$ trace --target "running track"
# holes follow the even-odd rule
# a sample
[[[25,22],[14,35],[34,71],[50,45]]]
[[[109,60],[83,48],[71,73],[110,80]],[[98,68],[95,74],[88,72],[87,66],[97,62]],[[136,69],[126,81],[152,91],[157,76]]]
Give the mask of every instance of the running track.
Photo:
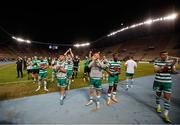
[[[124,85],[120,84],[118,86],[118,95],[119,103],[108,106],[105,103],[105,97],[106,97],[105,93],[107,90],[107,85],[103,85],[103,92],[101,102],[101,109],[96,112],[90,111],[96,106],[94,104],[88,107],[84,106],[88,98],[88,88],[85,88],[74,90],[69,91],[63,106],[59,105],[59,95],[57,92],[48,94],[41,95],[22,98],[10,100],[2,101],[0,103],[0,123],[13,123],[26,124],[24,123],[31,124],[42,124],[40,123],[49,124],[51,123],[56,124],[83,124],[81,123],[88,124],[111,124],[109,123],[116,124],[116,123],[123,124],[162,124],[164,123],[161,118],[161,114],[157,114],[155,111],[155,97],[152,90],[152,83],[155,76],[144,77],[135,79],[135,86],[128,91],[124,91]],[[180,123],[180,75],[174,75],[173,78],[174,83],[173,88],[173,97],[171,103],[171,108],[170,113],[171,119],[173,123]]]

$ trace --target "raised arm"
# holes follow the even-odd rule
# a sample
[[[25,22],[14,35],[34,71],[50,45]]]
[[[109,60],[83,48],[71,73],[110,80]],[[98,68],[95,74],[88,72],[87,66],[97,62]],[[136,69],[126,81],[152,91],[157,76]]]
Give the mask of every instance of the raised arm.
[[[89,51],[89,58],[93,57],[92,56],[92,51]]]
[[[69,48],[64,54],[65,57],[70,50]]]
[[[95,62],[93,59],[88,66],[90,69],[92,66]]]
[[[72,53],[72,49],[70,47],[69,51],[71,55],[72,58],[74,58],[74,54]]]

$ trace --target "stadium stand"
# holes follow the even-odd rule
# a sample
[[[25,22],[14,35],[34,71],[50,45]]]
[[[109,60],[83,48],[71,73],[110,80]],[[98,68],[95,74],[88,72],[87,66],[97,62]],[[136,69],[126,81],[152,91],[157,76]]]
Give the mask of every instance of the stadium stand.
[[[150,61],[152,61],[159,56],[159,51],[164,50],[165,50],[169,51],[169,55],[177,57],[178,56],[179,58],[180,52],[180,46],[179,42],[180,38],[179,33],[173,29],[173,24],[160,26],[160,24],[156,24],[158,25],[153,26],[152,25],[150,30],[149,27],[140,28],[131,30],[117,35],[109,38],[107,36],[96,43],[93,43],[90,47],[80,48],[82,49],[74,48],[73,46],[73,51],[75,55],[79,55],[82,59],[86,56],[87,56],[89,51],[91,50],[94,52],[101,52],[101,54],[106,56],[107,58],[111,58],[112,53],[117,52],[115,53],[119,53],[120,60],[124,60],[128,57],[127,56],[131,55],[133,56],[135,60]],[[0,57],[1,59],[6,58],[14,58],[14,59],[18,56],[35,56],[33,55],[40,56],[49,56],[53,57],[63,53],[69,48],[60,46],[58,50],[53,50],[49,49],[48,45],[31,44],[27,44],[17,43],[16,41],[7,39],[6,38],[5,42],[1,42],[0,49]]]

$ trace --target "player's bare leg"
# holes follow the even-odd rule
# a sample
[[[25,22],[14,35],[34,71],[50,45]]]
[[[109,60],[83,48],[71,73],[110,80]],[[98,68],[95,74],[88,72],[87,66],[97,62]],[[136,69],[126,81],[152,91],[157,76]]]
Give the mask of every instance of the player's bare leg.
[[[111,95],[113,87],[114,86],[109,86],[108,93],[107,97],[108,95],[106,102],[106,103],[108,106],[112,104],[112,102],[111,98],[112,94]]]
[[[118,103],[118,100],[116,96],[117,91],[116,93],[117,89],[117,84],[114,84],[113,86],[112,99],[113,102]]]
[[[34,83],[35,84],[37,80],[37,75],[36,74],[32,74],[32,76],[34,80],[33,84]]]
[[[130,88],[133,88],[134,82],[134,81],[133,77],[129,78],[131,79],[130,84]]]
[[[163,118],[166,123],[171,123],[171,121],[168,114],[169,114],[170,103],[171,93],[164,93],[164,107]]]
[[[63,105],[65,103],[63,101],[65,97],[65,87],[60,87],[60,105]]]
[[[54,79],[54,74],[52,72],[52,78],[51,80],[53,83]]]
[[[95,112],[99,110],[100,108],[100,103],[101,91],[100,90],[96,90],[96,108],[92,109],[93,112]]]
[[[44,79],[44,89],[45,91],[49,91],[47,88],[47,81],[48,80]]]
[[[68,78],[68,90],[70,90],[71,82],[71,78]]]
[[[156,92],[156,111],[157,113],[161,113],[161,109],[160,102],[161,92]]]
[[[90,88],[89,93],[89,100],[86,104],[86,106],[92,105],[93,103],[93,98],[94,92],[94,88]]]
[[[41,84],[42,80],[39,80],[38,83],[38,89],[37,87],[36,91],[39,91],[41,87]]]
[[[126,86],[125,90],[128,91],[129,85],[129,78],[126,78]]]

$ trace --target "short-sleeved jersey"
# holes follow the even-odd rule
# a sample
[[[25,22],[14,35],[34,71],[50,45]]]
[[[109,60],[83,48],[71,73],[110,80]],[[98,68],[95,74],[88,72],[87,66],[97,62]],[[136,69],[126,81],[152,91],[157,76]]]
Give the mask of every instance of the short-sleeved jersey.
[[[73,61],[69,61],[68,63],[68,61],[64,64],[67,65],[67,69],[68,71],[72,71],[73,69]]]
[[[107,67],[108,67],[110,72],[114,74],[118,74],[121,68],[121,62],[119,61],[109,61],[107,65]]]
[[[66,78],[67,77],[67,73],[61,72],[57,69],[62,68],[63,68],[67,70],[68,69],[68,65],[67,67],[66,62],[62,61],[64,62],[60,61],[57,61],[57,63],[55,67],[56,67],[57,73],[56,74],[57,78],[61,78],[59,79]]]
[[[32,69],[32,61],[27,60],[27,70]]]
[[[46,62],[47,66],[49,63],[50,62],[46,59],[42,60],[45,62]]]
[[[32,69],[38,69],[39,67],[40,60],[37,60],[33,59],[32,62]]]
[[[126,73],[130,73],[134,74],[134,68],[138,67],[137,66],[137,63],[133,60],[131,59],[125,62],[126,68]]]
[[[89,65],[88,65],[90,69],[90,77],[94,79],[98,79],[102,78],[102,71],[103,67],[99,67],[98,65],[104,66],[103,65],[99,60],[99,62],[97,61],[91,61]]]
[[[43,67],[48,66],[48,61],[46,60],[40,60],[39,65],[39,73],[43,73],[47,72],[47,68],[45,69],[43,69]]]
[[[155,81],[157,82],[166,83],[172,83],[172,81],[171,74],[169,73],[156,73],[155,77]],[[170,70],[172,63],[170,60],[168,60],[164,61],[160,60],[156,60],[154,63],[154,67],[161,67],[167,65]]]

